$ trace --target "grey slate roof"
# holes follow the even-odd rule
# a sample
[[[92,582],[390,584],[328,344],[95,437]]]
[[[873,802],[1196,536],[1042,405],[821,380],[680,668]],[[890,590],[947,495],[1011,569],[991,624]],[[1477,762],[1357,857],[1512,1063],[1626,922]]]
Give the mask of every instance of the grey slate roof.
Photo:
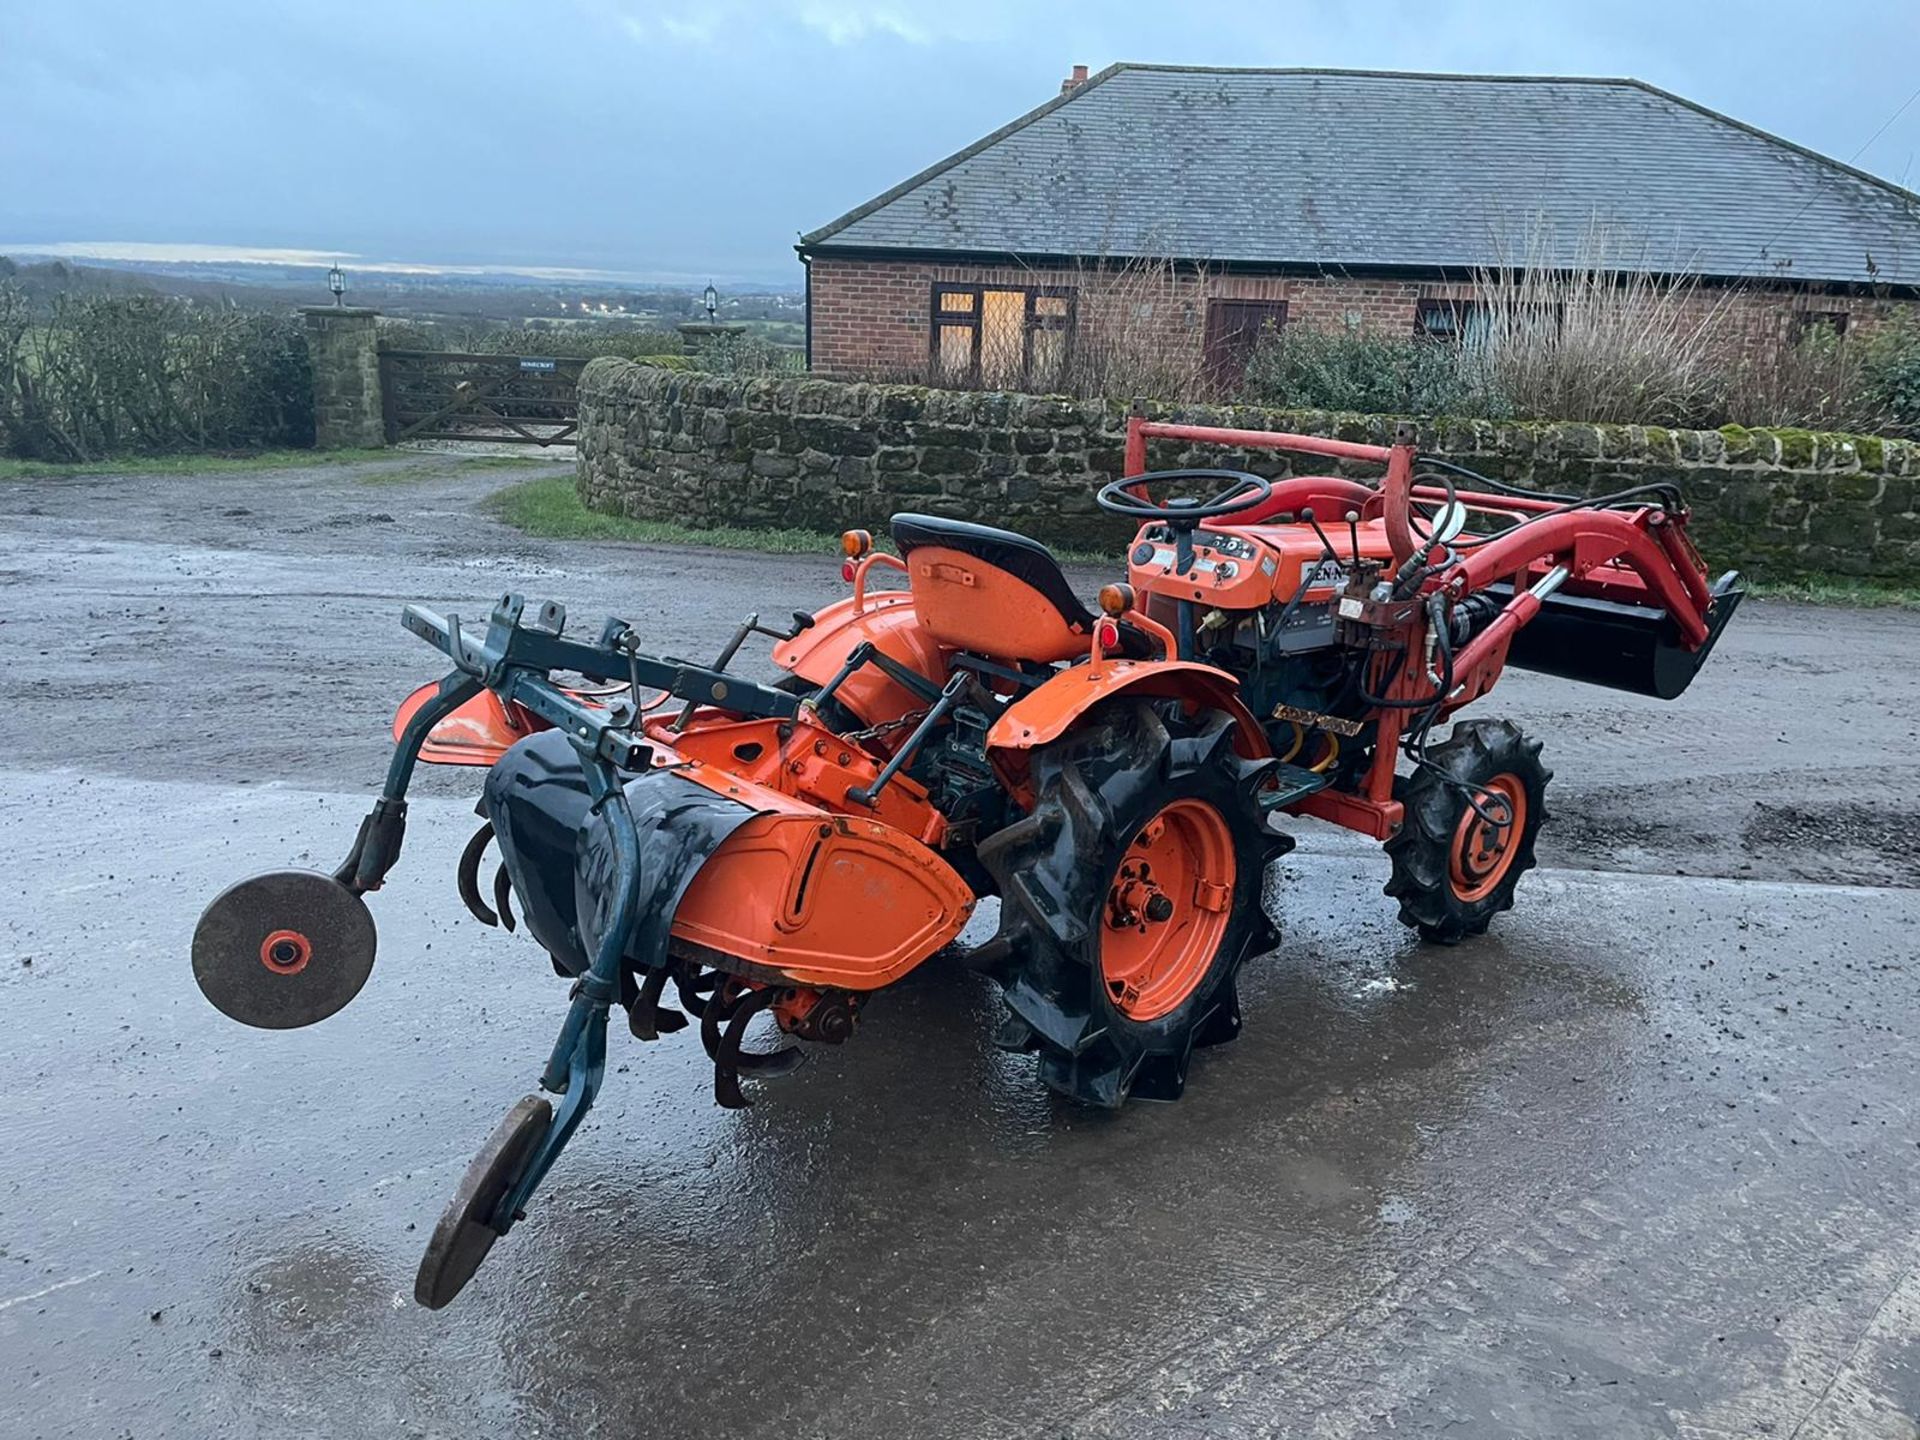
[[[801,240],[803,253],[882,250],[1031,256],[1143,256],[1296,266],[1462,268],[1519,260],[1532,240],[1567,261],[1597,225],[1617,268],[1804,280],[1920,285],[1920,196],[1635,80],[1418,75],[1318,70],[1200,69],[1120,64]]]

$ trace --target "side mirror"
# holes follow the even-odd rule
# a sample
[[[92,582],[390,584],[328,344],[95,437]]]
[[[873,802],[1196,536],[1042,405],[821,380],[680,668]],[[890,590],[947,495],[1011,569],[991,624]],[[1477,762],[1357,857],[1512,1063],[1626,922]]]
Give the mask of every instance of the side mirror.
[[[1434,514],[1431,529],[1431,543],[1448,544],[1465,530],[1468,518],[1467,508],[1457,500],[1450,500]]]

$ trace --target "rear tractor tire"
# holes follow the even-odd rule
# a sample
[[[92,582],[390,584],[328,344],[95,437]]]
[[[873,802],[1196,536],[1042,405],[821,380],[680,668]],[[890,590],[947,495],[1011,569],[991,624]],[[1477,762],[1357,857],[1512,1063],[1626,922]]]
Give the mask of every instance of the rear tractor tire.
[[[1427,750],[1430,766],[1395,781],[1395,794],[1405,809],[1401,829],[1384,843],[1393,868],[1384,892],[1400,901],[1399,919],[1431,942],[1449,945],[1486,931],[1493,916],[1511,908],[1518,879],[1536,864],[1535,840],[1547,814],[1543,797],[1552,773],[1540,762],[1541,745],[1508,721],[1475,721],[1456,724],[1448,740]],[[1491,824],[1488,817],[1508,817],[1505,824]],[[1478,802],[1479,813],[1467,802],[1471,795]]]
[[[1265,872],[1293,841],[1269,828],[1256,798],[1274,763],[1237,754],[1234,718],[1219,710],[1187,715],[1179,702],[1118,699],[1097,707],[1066,736],[1032,754],[1033,811],[981,844],[978,855],[1002,895],[1002,932],[1010,955],[999,975],[1011,1016],[1000,1043],[1039,1054],[1039,1075],[1049,1087],[1081,1103],[1112,1109],[1131,1097],[1170,1101],[1180,1097],[1193,1047],[1232,1040],[1241,1027],[1234,976],[1247,957],[1274,948],[1279,934],[1262,907]]]

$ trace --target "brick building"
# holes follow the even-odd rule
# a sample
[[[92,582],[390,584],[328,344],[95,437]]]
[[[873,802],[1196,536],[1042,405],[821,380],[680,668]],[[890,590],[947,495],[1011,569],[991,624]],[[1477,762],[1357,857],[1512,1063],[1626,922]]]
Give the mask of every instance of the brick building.
[[[1115,65],[1089,78],[1079,66],[1056,98],[809,235],[798,246],[808,274],[808,358],[816,372],[1045,389],[1080,346],[1149,345],[1217,380],[1232,380],[1263,330],[1299,324],[1447,337],[1470,333],[1482,312],[1473,277],[1518,261],[1569,269],[1602,258],[1611,269],[1701,277],[1699,299],[1738,319],[1747,336],[1817,323],[1838,331],[1868,326],[1920,297],[1920,196],[1638,81]]]

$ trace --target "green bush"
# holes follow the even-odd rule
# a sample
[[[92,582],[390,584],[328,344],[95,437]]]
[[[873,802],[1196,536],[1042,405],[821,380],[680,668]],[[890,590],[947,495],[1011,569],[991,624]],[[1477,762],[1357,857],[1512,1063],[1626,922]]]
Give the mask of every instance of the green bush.
[[[1703,428],[1729,423],[1920,437],[1920,317],[1902,315],[1857,336],[1779,322],[1740,347],[1724,299],[1697,321],[1646,285],[1581,290],[1570,281],[1550,278],[1509,303],[1490,285],[1492,317],[1480,334],[1461,344],[1354,328],[1327,333],[1296,325],[1263,335],[1248,363],[1240,398],[1284,408],[1487,418],[1566,419]]]
[[[760,336],[748,332],[716,336],[689,355],[692,367],[715,374],[734,376],[798,375],[806,371],[804,356],[799,350],[775,345]]]
[[[601,329],[578,325],[507,325],[467,327],[417,320],[382,320],[379,333],[382,347],[392,349],[433,350],[460,353],[592,358],[608,355],[635,360],[684,354],[683,343],[676,331]]]
[[[1250,356],[1243,387],[1248,401],[1290,408],[1418,415],[1452,413],[1462,409],[1467,393],[1456,348],[1443,342],[1415,337],[1393,337],[1358,328],[1325,333],[1302,326],[1267,333]]]
[[[296,317],[158,297],[57,295],[45,310],[34,313],[18,286],[0,282],[0,453],[27,459],[85,461],[113,455],[311,446],[313,438],[311,374],[302,322]]]
[[[1904,315],[1885,324],[1861,340],[1860,386],[1865,406],[1881,418],[1881,430],[1920,439],[1920,321],[1910,315]]]

